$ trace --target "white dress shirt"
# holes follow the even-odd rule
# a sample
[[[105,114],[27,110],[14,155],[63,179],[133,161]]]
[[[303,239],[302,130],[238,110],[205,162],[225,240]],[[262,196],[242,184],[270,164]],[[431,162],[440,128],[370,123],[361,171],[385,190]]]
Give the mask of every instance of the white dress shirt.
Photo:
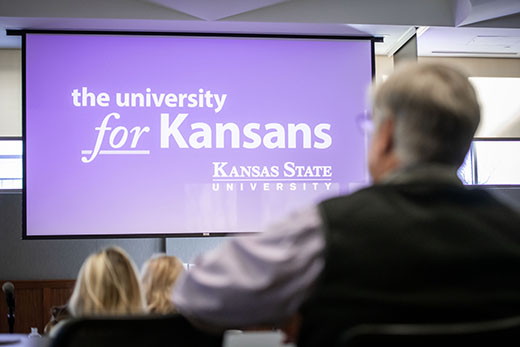
[[[296,312],[307,296],[324,265],[323,252],[325,244],[321,220],[317,207],[311,207],[293,214],[286,219],[273,225],[261,234],[246,236],[230,240],[214,250],[198,258],[194,267],[180,277],[173,290],[173,301],[178,311],[196,321],[217,327],[236,328],[260,324],[271,324],[281,322]]]

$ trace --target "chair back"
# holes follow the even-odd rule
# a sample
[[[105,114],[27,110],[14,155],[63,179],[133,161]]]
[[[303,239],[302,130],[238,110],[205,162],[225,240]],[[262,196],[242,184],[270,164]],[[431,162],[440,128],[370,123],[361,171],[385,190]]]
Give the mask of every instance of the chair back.
[[[154,347],[170,346],[175,347],[220,347],[222,343],[222,334],[211,334],[197,329],[181,315],[173,314],[165,316],[149,316],[86,318],[73,319],[65,323],[57,333],[50,346],[55,347],[112,347],[116,346],[135,347],[139,346]]]
[[[337,347],[369,347],[373,346],[428,347],[466,346],[477,347],[484,346],[489,347],[518,346],[520,342],[520,317],[512,317],[497,320],[461,323],[441,324],[366,324],[355,326],[345,331],[340,337]]]

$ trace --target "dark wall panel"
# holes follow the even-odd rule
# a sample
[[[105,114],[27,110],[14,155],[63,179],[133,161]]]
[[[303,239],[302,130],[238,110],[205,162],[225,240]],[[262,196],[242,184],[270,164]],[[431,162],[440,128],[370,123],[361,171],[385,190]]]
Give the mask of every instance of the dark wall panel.
[[[110,245],[118,245],[127,251],[139,267],[146,259],[155,253],[164,251],[164,241],[158,238],[154,239],[96,239],[74,240],[22,240],[22,193],[0,193],[0,280],[32,280],[55,279],[75,279],[82,263],[88,255]]]

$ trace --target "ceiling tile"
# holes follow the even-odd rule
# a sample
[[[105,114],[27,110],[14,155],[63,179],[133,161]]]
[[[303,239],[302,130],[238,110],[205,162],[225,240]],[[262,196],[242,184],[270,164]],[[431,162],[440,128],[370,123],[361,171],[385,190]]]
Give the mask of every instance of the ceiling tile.
[[[289,1],[290,0],[257,0],[253,1],[233,0],[221,0],[217,1],[213,0],[197,1],[173,0],[147,0],[150,2],[154,3],[180,11],[199,18],[211,21],[220,19],[247,12],[272,5]]]

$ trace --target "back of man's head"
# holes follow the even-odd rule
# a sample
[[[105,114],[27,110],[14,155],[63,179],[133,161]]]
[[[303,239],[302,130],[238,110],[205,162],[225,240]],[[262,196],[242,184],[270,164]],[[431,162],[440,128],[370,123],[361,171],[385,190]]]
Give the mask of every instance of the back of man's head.
[[[403,165],[408,165],[420,163],[439,163],[457,167],[461,165],[468,150],[480,120],[480,110],[475,91],[464,74],[449,66],[437,64],[413,64],[401,66],[375,91],[373,112],[376,126],[389,117],[393,118],[394,124],[393,140],[396,154]]]

